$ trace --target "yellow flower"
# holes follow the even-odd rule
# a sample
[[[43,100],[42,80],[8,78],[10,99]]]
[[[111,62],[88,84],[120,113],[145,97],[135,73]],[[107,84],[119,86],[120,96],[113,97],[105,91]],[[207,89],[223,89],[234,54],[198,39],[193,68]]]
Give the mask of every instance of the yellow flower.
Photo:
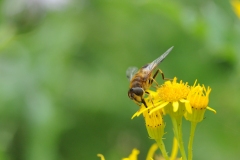
[[[157,95],[154,95],[153,100],[154,98],[154,105],[151,106],[155,108],[153,108],[150,113],[151,114],[156,111],[160,109],[164,108],[165,113],[167,113],[172,114],[170,113],[176,114],[177,111],[181,113],[179,114],[184,114],[185,110],[187,110],[190,114],[191,112],[191,108],[185,108],[185,106],[183,104],[187,102],[186,98],[190,90],[188,83],[183,83],[181,80],[178,84],[176,76],[175,78],[171,81],[167,81],[157,89]]]
[[[151,113],[151,110],[155,108],[152,107],[156,105],[154,104],[153,100],[153,96],[154,96],[158,93],[149,90],[148,92],[150,93],[149,97],[145,98],[145,101],[148,107],[147,109],[145,106],[146,105],[142,105],[139,111],[138,111],[132,116],[132,120],[135,117],[141,115],[142,113],[145,120],[146,127],[149,135],[151,139],[161,139],[164,134],[164,129],[165,125],[163,121],[163,113],[161,109],[158,110],[153,113]]]
[[[240,18],[240,1],[238,0],[231,0],[231,3],[234,11],[236,15]]]
[[[187,97],[188,103],[187,101],[186,106],[188,106],[188,108],[192,108],[192,114],[190,114],[186,112],[185,114],[185,118],[190,121],[195,122],[199,122],[203,120],[206,109],[213,111],[215,114],[216,112],[216,111],[208,106],[209,99],[209,95],[211,91],[211,88],[209,87],[206,89],[204,85],[200,86],[200,84],[196,85],[197,80],[196,82],[195,80],[195,84],[191,87],[191,91],[189,93]]]
[[[143,114],[143,115],[145,119],[146,127],[149,135],[151,139],[160,139],[162,138],[164,134],[164,130],[165,124],[163,122],[162,114],[163,114],[161,110],[159,110],[155,112],[150,115],[148,111],[145,111]]]
[[[138,111],[131,117],[133,118],[142,114],[143,114],[145,121],[147,130],[150,137],[156,141],[162,153],[163,157],[167,160],[169,160],[168,154],[166,151],[162,138],[164,134],[165,123],[163,121],[163,114],[169,114],[171,118],[173,126],[174,134],[177,140],[178,144],[183,160],[186,160],[187,158],[183,143],[182,132],[182,118],[184,115],[187,120],[191,121],[191,131],[188,149],[189,156],[188,154],[189,159],[192,159],[192,146],[194,134],[195,129],[198,122],[202,121],[206,109],[210,110],[216,113],[216,111],[208,106],[210,91],[211,93],[211,88],[209,87],[206,89],[204,85],[201,86],[196,84],[197,81],[195,81],[194,85],[190,87],[187,83],[181,82],[183,81],[178,82],[176,77],[171,81],[167,81],[162,85],[158,87],[156,93],[155,91],[147,90],[149,94],[147,98],[144,99],[148,107],[146,109],[145,105],[142,105],[139,111]]]
[[[155,140],[157,143],[165,159],[167,160],[169,159],[166,151],[165,146],[162,140],[163,134],[164,136],[164,131],[165,125],[163,121],[163,114],[162,109],[159,109],[153,112],[151,112],[151,111],[155,105],[156,104],[154,98],[157,94],[157,92],[155,92],[148,90],[149,96],[145,99],[146,105],[147,103],[148,108],[145,107],[145,105],[142,105],[139,111],[138,111],[131,117],[133,118],[142,114],[143,114],[144,117],[147,130],[148,133],[150,138]]]

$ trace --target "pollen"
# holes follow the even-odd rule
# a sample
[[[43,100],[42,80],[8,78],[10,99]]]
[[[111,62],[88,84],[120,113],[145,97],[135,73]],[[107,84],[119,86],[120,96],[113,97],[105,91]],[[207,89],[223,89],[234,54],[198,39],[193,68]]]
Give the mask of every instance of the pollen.
[[[174,77],[173,81],[166,81],[163,85],[159,87],[157,91],[158,93],[159,99],[163,100],[161,101],[171,102],[175,102],[184,99],[186,99],[188,94],[190,90],[188,83],[183,83],[181,80],[179,84],[177,81],[177,79],[178,78]]]

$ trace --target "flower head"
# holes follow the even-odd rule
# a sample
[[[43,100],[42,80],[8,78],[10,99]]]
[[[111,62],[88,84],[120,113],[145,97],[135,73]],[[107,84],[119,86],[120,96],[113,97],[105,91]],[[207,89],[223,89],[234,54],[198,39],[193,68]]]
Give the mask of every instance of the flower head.
[[[208,106],[210,91],[211,93],[211,88],[209,87],[206,89],[204,85],[200,86],[200,84],[196,85],[197,80],[196,82],[195,80],[195,84],[191,87],[191,91],[189,93],[187,97],[188,103],[187,101],[186,105],[188,108],[192,108],[192,114],[186,113],[185,116],[186,119],[193,122],[199,122],[203,120],[206,109],[208,109],[216,113],[216,111]]]
[[[152,108],[153,105],[152,96],[157,93],[156,92],[150,91],[150,96],[147,98],[145,98],[146,104],[150,107],[146,108],[143,104],[140,109],[140,110],[135,113],[132,117],[133,118],[142,114],[145,120],[146,128],[150,137],[151,138],[156,140],[157,139],[161,139],[164,134],[164,129],[165,125],[163,121],[163,113],[161,109],[156,111],[155,112],[150,114],[151,110],[155,108]]]
[[[150,115],[148,111],[143,112],[143,117],[144,115],[147,130],[150,137],[151,138],[157,140],[162,138],[164,134],[164,130],[165,124],[163,123],[163,119],[162,114],[163,114],[161,110],[159,110],[155,112],[151,114]]]
[[[186,109],[190,114],[191,112],[191,108],[185,108],[185,106],[181,104],[183,104],[187,102],[186,99],[188,94],[190,90],[188,83],[183,83],[182,81],[178,82],[176,77],[173,77],[175,78],[171,81],[167,81],[157,89],[157,95],[153,96],[154,102],[152,106],[153,107],[155,108],[151,110],[150,114],[160,109],[164,108],[164,112],[169,114],[172,113],[179,114],[179,112],[183,115]],[[175,112],[179,111],[178,112],[178,113]]]

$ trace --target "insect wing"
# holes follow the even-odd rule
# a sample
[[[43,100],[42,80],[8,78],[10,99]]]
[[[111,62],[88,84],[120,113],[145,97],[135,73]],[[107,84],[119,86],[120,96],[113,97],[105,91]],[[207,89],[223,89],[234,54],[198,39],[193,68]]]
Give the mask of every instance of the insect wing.
[[[173,46],[170,48],[164,53],[159,57],[152,62],[147,65],[143,67],[143,70],[146,72],[150,72],[147,74],[150,74],[159,64],[160,63],[164,60],[169,53],[170,53],[174,46]],[[147,75],[146,79],[148,77]]]
[[[131,81],[134,75],[138,72],[138,68],[136,67],[129,67],[126,71],[126,75],[129,80],[130,81]]]

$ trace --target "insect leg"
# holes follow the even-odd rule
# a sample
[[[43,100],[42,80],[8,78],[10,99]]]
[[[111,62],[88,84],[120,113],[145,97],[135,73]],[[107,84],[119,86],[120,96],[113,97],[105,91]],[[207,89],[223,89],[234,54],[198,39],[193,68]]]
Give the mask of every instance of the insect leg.
[[[150,100],[153,106],[155,107],[152,99],[153,99],[153,98],[149,92],[147,91],[144,92],[149,95]],[[149,109],[148,112],[150,111]],[[147,108],[147,107],[146,106],[146,108]]]
[[[143,103],[146,108],[148,108],[146,103],[144,99],[142,98],[141,102]]]
[[[165,78],[164,74],[161,69],[158,69],[153,76],[153,78],[154,80],[160,71],[161,76],[162,74],[162,79],[165,80],[172,80],[169,78]]]
[[[141,100],[145,107],[148,108],[148,107],[144,99],[142,98]],[[151,94],[147,91],[144,92],[149,95]]]
[[[159,86],[157,81],[152,77],[150,77],[149,85],[150,84],[152,84],[154,82],[155,83],[157,87]]]
[[[158,87],[158,84],[156,80],[155,79],[159,72],[161,73],[162,77],[162,79],[164,79],[164,75],[162,71],[159,69],[158,69],[153,76],[153,77],[150,78],[149,82],[151,85],[154,81],[155,83]]]

